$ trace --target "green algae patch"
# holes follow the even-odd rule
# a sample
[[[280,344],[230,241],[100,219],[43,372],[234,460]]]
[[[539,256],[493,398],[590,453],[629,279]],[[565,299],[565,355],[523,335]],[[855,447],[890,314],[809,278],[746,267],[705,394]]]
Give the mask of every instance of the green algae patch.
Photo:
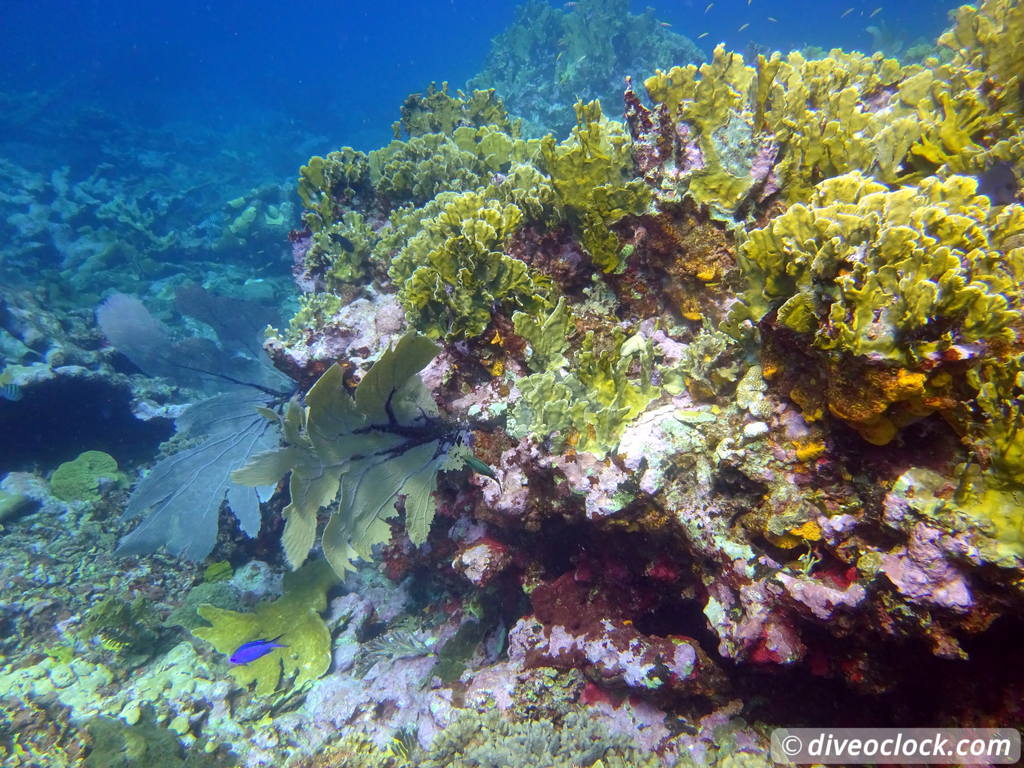
[[[615,329],[606,342],[590,330],[583,339],[571,365],[571,370],[553,369],[525,377],[519,383],[522,396],[515,404],[509,418],[509,433],[515,437],[531,436],[549,440],[556,450],[571,448],[580,452],[588,452],[601,459],[614,450],[626,425],[642,413],[658,394],[658,389],[649,383],[653,364],[650,344],[639,334],[627,338],[621,329]],[[532,332],[521,319],[520,327],[528,333]]]
[[[108,454],[100,451],[85,451],[74,460],[60,464],[53,473],[50,481],[52,494],[61,500],[69,502],[78,501],[96,502],[100,499],[99,484],[102,479],[110,479],[120,484],[124,479],[118,468],[116,460]]]
[[[284,593],[277,599],[261,604],[251,614],[222,609],[210,604],[200,605],[197,613],[211,625],[194,629],[194,635],[212,644],[216,650],[228,656],[245,643],[260,639],[280,638],[279,642],[285,646],[247,664],[233,666],[230,672],[240,686],[247,687],[255,684],[255,695],[262,696],[297,691],[325,674],[331,663],[331,638],[329,630],[320,615],[327,607],[327,592],[337,581],[337,576],[325,560],[311,562],[284,577]]]
[[[228,561],[218,561],[208,566],[204,571],[203,578],[206,583],[226,581],[231,579],[233,575],[233,569]]]
[[[157,724],[154,712],[148,707],[141,720],[130,726],[119,719],[100,716],[88,720],[84,725],[92,741],[90,752],[83,765],[87,768],[226,768],[237,764],[232,756],[224,754],[210,754],[204,749],[205,745],[202,741],[187,749],[180,743],[177,733],[171,728],[166,728]]]
[[[24,508],[28,505],[31,500],[27,497],[19,494],[9,492],[4,490],[0,490],[0,521],[16,516]]]

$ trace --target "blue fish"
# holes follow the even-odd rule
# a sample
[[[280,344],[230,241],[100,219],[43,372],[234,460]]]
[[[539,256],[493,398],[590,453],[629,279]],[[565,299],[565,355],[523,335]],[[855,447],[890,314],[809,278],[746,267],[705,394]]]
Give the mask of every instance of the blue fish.
[[[234,653],[230,656],[230,662],[234,664],[246,664],[256,660],[271,652],[274,648],[286,648],[286,645],[277,644],[276,641],[283,636],[283,634],[271,639],[259,639],[248,642],[238,647]]]
[[[21,389],[16,383],[8,383],[0,387],[0,398],[1,398],[11,401],[21,401],[23,394]]]

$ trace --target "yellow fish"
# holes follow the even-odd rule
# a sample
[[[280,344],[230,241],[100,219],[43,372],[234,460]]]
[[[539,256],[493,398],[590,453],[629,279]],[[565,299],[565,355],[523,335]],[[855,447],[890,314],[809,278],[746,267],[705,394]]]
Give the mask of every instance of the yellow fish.
[[[714,6],[714,2],[709,2],[704,11],[705,14],[709,12],[713,7]]]
[[[742,32],[748,28],[749,28],[750,24],[749,23],[745,23],[739,27],[737,31]]]
[[[700,34],[699,34],[696,39],[698,39],[698,40],[708,36],[709,33],[708,32],[704,32]]]

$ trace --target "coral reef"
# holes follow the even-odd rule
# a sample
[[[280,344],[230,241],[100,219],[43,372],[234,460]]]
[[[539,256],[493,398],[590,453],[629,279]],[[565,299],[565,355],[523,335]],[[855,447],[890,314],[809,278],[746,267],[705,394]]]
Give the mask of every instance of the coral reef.
[[[53,768],[68,768],[81,765],[83,756],[92,746],[90,735],[69,722],[67,708],[52,704],[46,706],[5,697],[0,702],[0,755],[5,765],[14,768],[33,768],[44,764]]]
[[[87,723],[86,728],[92,740],[89,753],[84,763],[85,768],[132,768],[139,766],[158,768],[226,768],[237,764],[230,756],[206,754],[202,750],[204,745],[196,745],[188,750],[183,749],[173,730],[160,727],[151,722],[152,713],[148,713],[134,725],[127,725],[121,720],[104,717],[93,718]]]
[[[604,119],[599,102],[576,102],[577,124],[568,140],[558,144],[550,135],[543,140],[542,149],[544,160],[561,207],[579,236],[580,243],[600,270],[618,273],[623,271],[630,248],[620,248],[618,239],[611,230],[612,226],[626,215],[638,215],[646,209],[650,193],[644,184],[632,178],[632,158],[627,147],[627,138],[620,125]]]
[[[469,82],[471,87],[494,88],[514,115],[522,118],[529,134],[539,136],[549,132],[564,138],[573,125],[568,108],[578,100],[598,100],[610,109],[619,103],[623,76],[642,77],[661,67],[700,61],[705,56],[689,39],[670,30],[659,22],[650,8],[641,14],[632,14],[625,0],[583,0],[560,9],[537,0],[529,0],[518,7],[516,19],[508,29],[494,39],[483,71]]]
[[[455,97],[448,93],[448,83],[444,82],[440,91],[433,82],[423,94],[410,94],[401,107],[401,119],[392,126],[396,138],[420,136],[426,134],[453,134],[456,128],[464,126],[475,128],[490,125],[496,126],[500,131],[516,136],[519,130],[516,122],[510,118],[501,100],[497,98],[494,90],[474,90],[469,97],[460,90]]]
[[[1003,56],[992,55],[993,36],[970,31],[980,27],[1010,33],[1022,24],[1013,3],[987,2],[980,9],[962,10],[955,28],[938,41],[955,52],[947,64],[931,58],[923,65],[903,65],[895,59],[834,50],[821,59],[805,59],[800,53],[759,55],[753,67],[719,45],[710,63],[673,68],[650,77],[644,83],[654,108],[645,107],[632,89],[627,91],[627,121],[635,141],[639,170],[664,199],[688,196],[728,217],[747,214],[750,205],[780,191],[788,201],[806,201],[815,183],[856,170],[889,185],[958,173],[977,173],[997,160],[1021,167],[1019,94]],[[984,78],[991,82],[991,99],[985,100]]]
[[[285,180],[266,182],[265,161],[252,150],[241,149],[249,162],[239,161],[239,152],[219,152],[225,137],[204,137],[199,143],[216,143],[217,149],[200,153],[194,144],[188,151],[198,156],[186,165],[171,158],[166,135],[125,135],[125,128],[112,119],[114,126],[94,135],[90,147],[102,154],[80,159],[70,153],[47,171],[25,165],[20,152],[0,157],[0,170],[13,191],[0,195],[0,275],[8,287],[35,287],[51,306],[68,310],[96,304],[109,289],[142,293],[157,280],[178,280],[184,271],[194,279],[240,268],[237,284],[278,284],[265,265],[283,263],[288,250],[282,244],[297,211]],[[61,137],[69,132],[65,120],[55,133]]]
[[[623,737],[611,737],[598,725],[579,714],[568,715],[559,725],[544,718],[513,724],[491,713],[484,715],[465,715],[451,724],[438,738],[426,758],[420,764],[425,768],[440,768],[444,766],[478,766],[490,768],[528,763],[547,768],[568,768],[575,765],[592,765],[598,762],[605,766],[646,768],[657,765],[657,759],[649,755],[645,757]]]
[[[287,559],[296,568],[304,562],[315,542],[318,509],[336,504],[338,508],[323,532],[322,545],[326,558],[339,576],[352,568],[355,558],[370,558],[373,547],[390,539],[389,519],[396,515],[395,501],[403,495],[407,529],[412,543],[424,542],[434,516],[433,493],[440,469],[460,467],[456,449],[460,442],[458,430],[442,423],[417,374],[434,357],[438,348],[423,336],[408,333],[369,370],[351,397],[343,388],[341,367],[333,365],[305,395],[309,407],[302,409],[292,400],[281,424],[287,447],[254,456],[246,466],[232,473],[236,483],[257,486],[275,483],[288,472],[291,503],[282,512],[286,522],[282,539]]]
[[[222,393],[260,436],[238,448],[240,430],[209,400],[208,371],[259,372],[254,334],[270,320],[231,297],[174,280],[146,315],[140,302],[114,294],[97,315],[121,359],[86,324],[64,328],[27,296],[4,295],[0,339],[6,357],[0,415],[37,413],[44,384],[98,380],[144,411],[183,427],[130,497],[113,476],[140,470],[102,443],[23,463],[3,479],[0,575],[19,595],[0,603],[0,686],[21,703],[0,719],[0,750],[100,755],[149,742],[250,766],[767,765],[767,732],[776,725],[875,726],[911,720],[964,726],[1020,721],[1024,658],[1017,648],[1024,602],[1024,237],[1021,50],[999,42],[1024,36],[1021,2],[986,0],[958,10],[936,53],[910,63],[856,53],[740,55],[718,46],[709,62],[681,64],[645,79],[645,96],[625,85],[626,124],[608,119],[597,102],[575,99],[565,138],[526,139],[494,91],[448,93],[447,85],[408,97],[388,147],[314,156],[300,170],[301,225],[290,236],[299,304],[287,328],[267,332],[265,350],[298,387],[258,378],[259,398]],[[611,89],[610,74],[645,68],[635,51],[644,39],[684,44],[613,0],[582,1],[563,10],[527,3],[537,29],[518,24],[504,37],[508,62],[564,40],[537,98],[585,84]],[[225,249],[262,237],[260,219],[288,216],[272,196],[254,188],[231,203]],[[114,552],[124,508],[147,517],[141,545]],[[270,654],[232,666],[229,657],[252,641],[274,641]],[[161,516],[168,487],[190,500]],[[509,65],[506,77],[522,91],[535,81]],[[518,105],[529,126],[549,117]]]
[[[578,451],[590,453],[600,460],[615,447],[624,427],[644,410],[657,395],[655,388],[650,385],[652,350],[639,334],[627,339],[621,332],[604,341],[603,348],[591,331],[582,341],[571,373],[557,366],[545,372],[528,376],[519,381],[521,396],[510,413],[508,430],[511,437],[532,436],[549,441],[557,453],[570,446]],[[631,376],[632,369],[640,369]]]
[[[423,165],[403,176],[371,161],[372,205],[338,207],[336,223],[353,212],[381,220],[365,308],[343,315],[344,291],[309,299],[290,333],[272,342],[280,365],[307,375],[340,350],[358,378],[373,358],[350,343],[382,295],[394,294],[409,327],[439,341],[441,351],[421,375],[438,411],[467,424],[466,439],[488,471],[446,474],[436,485],[434,525],[394,538],[379,554],[391,578],[427,572],[456,580],[462,610],[498,595],[514,684],[498,684],[498,664],[467,673],[479,659],[446,665],[446,648],[489,643],[495,619],[449,626],[451,641],[432,646],[436,664],[418,643],[391,628],[370,645],[407,648],[393,664],[429,666],[440,689],[458,680],[514,712],[538,675],[569,675],[578,701],[672,761],[695,753],[757,763],[763,737],[723,728],[720,742],[686,740],[667,726],[666,711],[733,722],[732,696],[748,674],[809,676],[862,696],[897,690],[901,660],[923,653],[931,664],[976,662],[970,649],[1019,603],[1020,525],[1013,511],[1020,492],[1021,216],[1013,75],[991,49],[985,24],[1012,29],[1018,16],[1000,2],[963,12],[940,45],[958,50],[916,64],[836,50],[817,60],[796,53],[745,58],[719,47],[709,63],[675,68],[646,79],[647,103],[629,86],[626,93],[628,135],[591,103],[576,103],[576,128],[562,142],[550,136],[488,177],[473,151],[460,160],[465,176]],[[439,149],[455,135],[514,135],[513,128],[457,125],[462,105],[433,90],[437,108],[457,115],[406,133]],[[996,162],[1013,171],[1010,193],[993,193],[986,175]],[[439,722],[416,715],[420,743],[429,743]],[[540,710],[564,719],[573,707],[539,702]]]
[[[1012,246],[1024,230],[1024,208],[1015,204],[992,211],[988,197],[976,194],[976,179],[956,175],[943,182],[933,177],[893,192],[855,172],[821,182],[808,205],[796,204],[762,228],[752,230],[741,249],[740,264],[753,288],[744,298],[747,317],[757,322],[773,310],[776,326],[809,337],[809,346],[825,351],[824,369],[838,373],[823,394],[829,412],[849,423],[870,441],[882,445],[894,437],[898,428],[938,410],[952,410],[965,373],[977,366],[977,358],[994,359],[1012,349],[1022,316],[1021,276],[1024,272],[1024,248]]]
[[[515,308],[535,311],[545,306],[549,289],[541,277],[533,275],[525,263],[502,254],[505,241],[522,220],[522,211],[514,203],[501,203],[474,192],[467,192],[460,195],[435,199],[441,205],[437,215],[424,221],[421,232],[409,240],[391,263],[388,276],[400,287],[398,298],[412,324],[432,338],[456,339],[479,336],[487,328],[494,308]]]

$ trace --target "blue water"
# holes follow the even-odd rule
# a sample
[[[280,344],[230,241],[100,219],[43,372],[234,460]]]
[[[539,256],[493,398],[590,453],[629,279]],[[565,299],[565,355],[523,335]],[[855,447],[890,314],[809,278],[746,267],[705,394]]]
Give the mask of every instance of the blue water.
[[[460,85],[482,68],[491,38],[511,23],[517,3],[510,0],[375,0],[368,2],[313,0],[296,3],[236,0],[166,2],[111,0],[4,0],[0,25],[0,89],[7,92],[48,91],[58,96],[47,112],[67,114],[80,107],[100,107],[126,123],[146,127],[195,122],[227,134],[240,130],[264,131],[269,166],[297,164],[308,147],[290,153],[273,135],[283,127],[310,136],[320,152],[344,143],[367,151],[386,142],[403,97],[437,79]],[[869,49],[873,40],[865,27],[882,22],[908,40],[932,40],[945,24],[947,11],[958,3],[929,0],[789,0],[716,0],[707,12],[708,0],[664,0],[633,3],[637,13],[650,4],[672,30],[695,39],[708,51],[719,40],[741,53],[752,44],[785,50],[806,45]]]
[[[17,192],[0,198],[0,281],[38,278],[60,290],[69,302],[88,307],[112,290],[160,292],[153,279],[172,276],[178,263],[205,261],[236,265],[244,274],[287,279],[290,260],[286,233],[299,224],[296,171],[309,157],[349,145],[368,152],[389,142],[404,98],[436,81],[459,88],[484,69],[492,40],[517,19],[518,0],[378,0],[362,3],[322,0],[278,4],[263,0],[183,0],[176,2],[109,0],[3,0],[0,4],[0,184]],[[888,7],[883,0],[776,1],[756,0],[661,0],[653,11],[656,18],[709,53],[719,41],[741,54],[808,47],[871,50],[876,38],[867,27],[887,29],[885,45],[903,50],[918,42],[931,45],[947,23],[951,0],[908,0]],[[259,198],[261,206],[284,206],[284,221],[236,238],[227,231],[240,212]],[[606,98],[606,114],[621,116],[621,101]],[[561,130],[572,123],[569,103],[550,111],[568,115]],[[641,14],[648,5],[638,0],[631,11]]]

